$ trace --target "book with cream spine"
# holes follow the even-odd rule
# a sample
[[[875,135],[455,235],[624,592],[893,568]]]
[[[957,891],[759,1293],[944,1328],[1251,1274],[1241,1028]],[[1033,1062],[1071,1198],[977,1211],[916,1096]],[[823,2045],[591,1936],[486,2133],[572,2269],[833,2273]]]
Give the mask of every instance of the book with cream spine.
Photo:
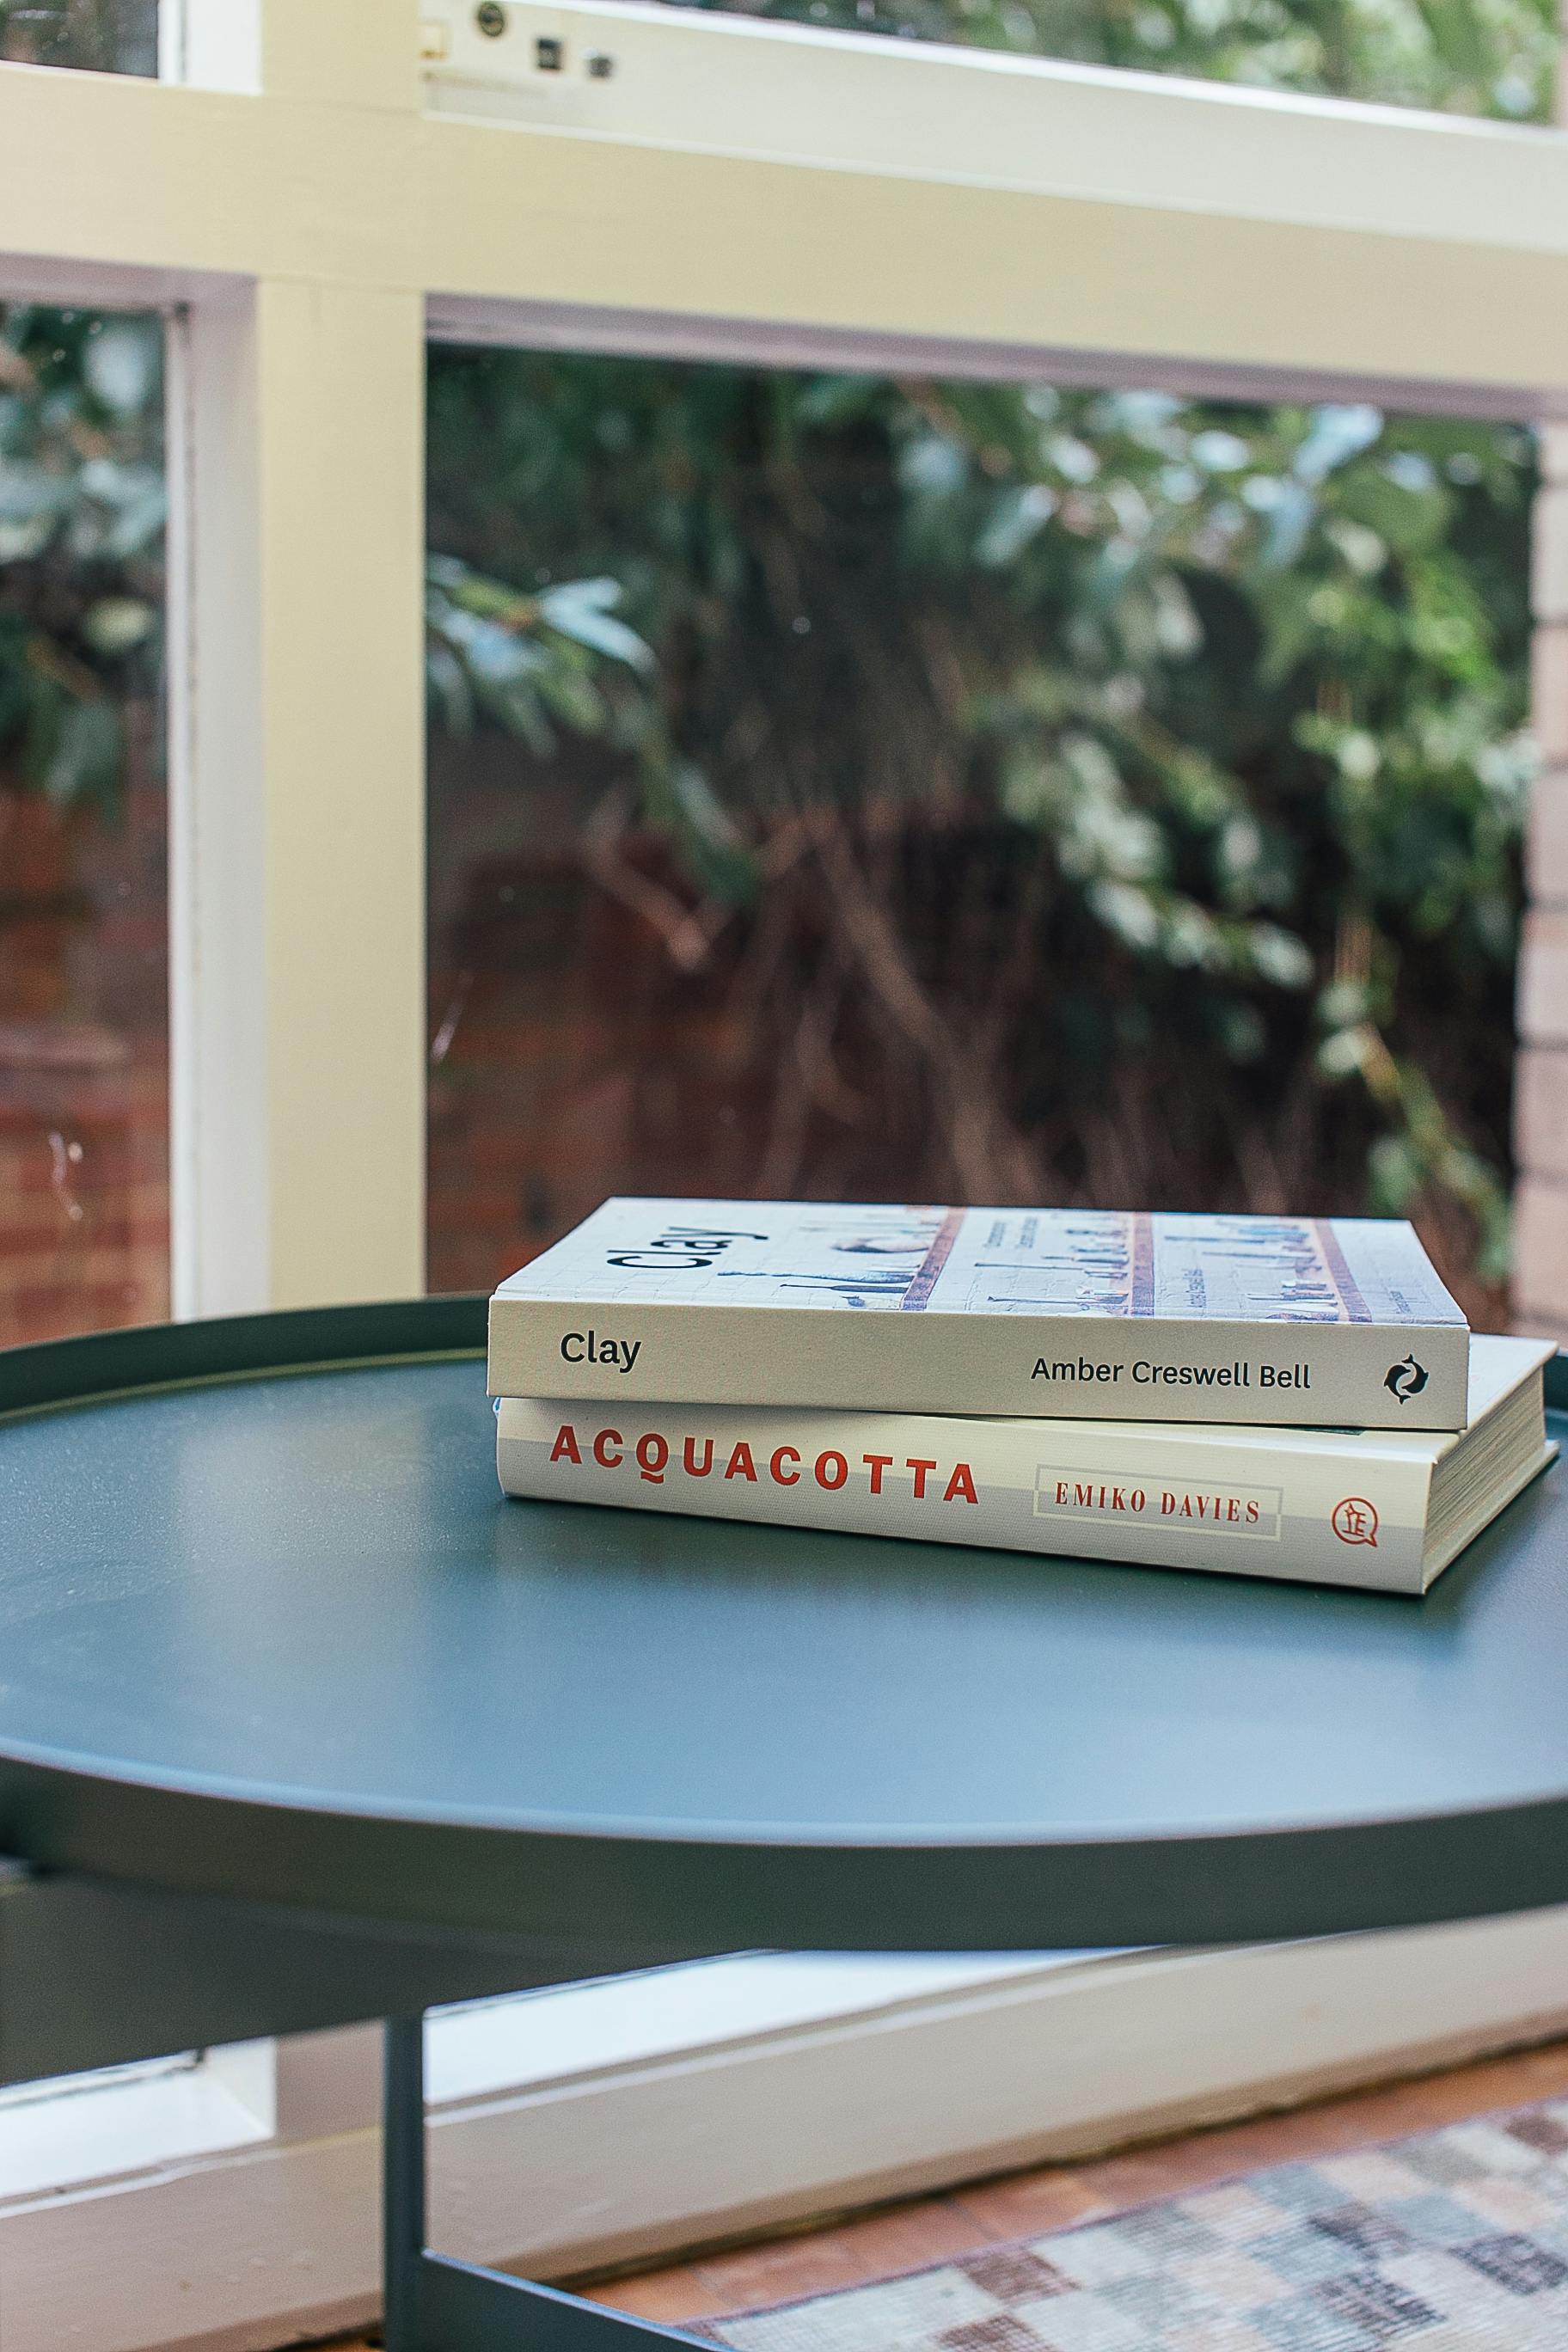
[[[697,1402],[717,1396],[737,1404],[1272,1425],[1454,1430],[1464,1423],[1469,1330],[1408,1224],[1389,1220],[838,1204],[615,1199],[496,1290],[489,1321],[491,1394],[578,1396],[636,1402]]]
[[[1548,1343],[1484,1337],[1472,1342],[1468,1426],[1458,1433],[1321,1431],[694,1406],[504,1398],[497,1405],[497,1471],[507,1494],[828,1529],[1419,1593],[1554,1455],[1544,1425],[1542,1368],[1553,1350]]]

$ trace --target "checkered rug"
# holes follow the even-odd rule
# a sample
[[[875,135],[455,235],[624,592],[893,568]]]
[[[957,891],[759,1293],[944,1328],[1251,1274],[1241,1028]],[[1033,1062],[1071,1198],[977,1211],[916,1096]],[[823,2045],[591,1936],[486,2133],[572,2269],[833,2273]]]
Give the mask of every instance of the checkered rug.
[[[893,2280],[708,2324],[700,2332],[742,2352],[1568,2352],[1568,2099],[1530,2106],[1318,2163],[1281,2166],[1106,2221],[984,2251]]]

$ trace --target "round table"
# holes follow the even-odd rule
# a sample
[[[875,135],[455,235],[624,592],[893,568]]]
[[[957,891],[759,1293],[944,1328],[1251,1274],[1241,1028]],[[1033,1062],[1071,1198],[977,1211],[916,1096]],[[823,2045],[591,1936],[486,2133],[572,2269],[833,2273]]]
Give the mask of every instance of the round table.
[[[503,1499],[495,1479],[480,1300],[439,1300],[174,1327],[10,1351],[0,1377],[0,1848],[26,1864],[183,1895],[343,1915],[384,1932],[518,1936],[642,1953],[749,1948],[991,1949],[1268,1938],[1474,1916],[1568,1900],[1568,1477],[1538,1480],[1422,1599]],[[406,2318],[403,2341],[469,2341],[449,2311]],[[394,2044],[400,2098],[417,2091],[417,2053]],[[420,2236],[405,2177],[397,2233]],[[1563,1360],[1548,1369],[1552,1402],[1568,1408]]]
[[[1475,1915],[1568,1898],[1568,1477],[1549,1473],[1422,1599],[505,1499],[497,1489],[479,1302],[441,1300],[121,1334],[15,1353],[4,1368],[0,1433],[0,1844],[29,1861],[183,1889],[444,1925],[710,1947],[1005,1948],[1276,1937]]]

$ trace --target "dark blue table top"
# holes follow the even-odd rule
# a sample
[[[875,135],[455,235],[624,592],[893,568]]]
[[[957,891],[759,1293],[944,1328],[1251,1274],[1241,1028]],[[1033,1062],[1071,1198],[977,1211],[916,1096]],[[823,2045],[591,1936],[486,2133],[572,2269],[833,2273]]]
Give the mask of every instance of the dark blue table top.
[[[0,1402],[60,1398],[0,1423],[0,1846],[28,1859],[172,1885],[454,1927],[741,1944],[999,1948],[1274,1935],[1457,1916],[1568,1897],[1568,1474],[1539,1480],[1424,1600],[510,1500],[499,1495],[481,1360],[433,1353],[478,1335],[470,1301],[80,1341],[12,1358]],[[415,1360],[311,1365],[309,1358],[395,1348]]]

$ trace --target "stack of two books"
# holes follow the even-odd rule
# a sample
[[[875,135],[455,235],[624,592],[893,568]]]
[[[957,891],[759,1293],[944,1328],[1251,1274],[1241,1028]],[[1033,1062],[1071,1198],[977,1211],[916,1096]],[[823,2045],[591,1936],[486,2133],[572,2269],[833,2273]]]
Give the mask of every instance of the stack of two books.
[[[1472,1336],[1408,1224],[1381,1220],[616,1199],[499,1289],[490,1303],[489,1389],[498,1401],[498,1471],[508,1494],[1419,1593],[1552,1459],[1542,1398],[1545,1343]]]

